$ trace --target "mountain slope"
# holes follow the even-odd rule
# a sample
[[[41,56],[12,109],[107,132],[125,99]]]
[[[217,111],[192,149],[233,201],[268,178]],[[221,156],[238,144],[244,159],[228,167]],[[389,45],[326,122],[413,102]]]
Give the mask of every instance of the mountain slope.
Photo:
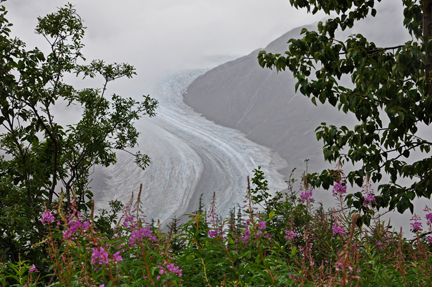
[[[260,68],[257,59],[260,49],[248,55],[216,67],[196,79],[188,88],[184,95],[184,102],[207,118],[218,124],[240,130],[251,140],[257,143],[271,148],[278,152],[288,163],[288,167],[281,171],[286,175],[294,167],[304,168],[303,160],[309,159],[313,170],[325,167],[322,154],[322,144],[316,141],[314,130],[322,122],[338,125],[347,124],[352,118],[337,110],[329,104],[314,106],[309,99],[296,92],[294,88],[296,81],[290,72],[284,72],[278,73],[273,70]],[[285,34],[268,45],[264,50],[275,53],[276,52],[283,53],[288,47],[287,41],[291,38],[299,38],[301,28],[296,28]],[[306,27],[312,30],[315,25]]]

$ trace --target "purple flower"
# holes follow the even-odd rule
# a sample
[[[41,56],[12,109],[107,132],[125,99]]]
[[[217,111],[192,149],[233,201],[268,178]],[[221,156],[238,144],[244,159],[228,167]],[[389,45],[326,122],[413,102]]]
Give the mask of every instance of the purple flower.
[[[122,257],[119,255],[120,251],[117,251],[117,252],[113,254],[113,258],[114,262],[121,261],[122,261]]]
[[[345,229],[342,227],[336,224],[332,226],[333,233],[336,235],[338,234],[342,236],[346,234]]]
[[[159,274],[161,274],[161,275],[165,273],[166,273],[165,269],[163,269],[165,268],[159,265],[158,267],[160,270],[159,269]]]
[[[432,224],[432,213],[428,213],[430,214],[426,214],[426,217],[428,224]]]
[[[341,183],[336,183],[334,186],[333,191],[333,195],[341,195],[346,193],[346,186]]]
[[[90,224],[87,220],[86,222],[84,222],[83,226],[82,226],[84,230],[87,230],[89,228]]]
[[[417,222],[418,221],[409,224],[411,224],[411,231],[413,232],[417,232],[422,230],[422,224],[421,222]]]
[[[69,227],[69,228],[63,231],[63,237],[65,240],[70,239],[74,240],[75,238],[72,236],[74,235],[78,232],[80,228],[86,230],[89,228],[90,224],[89,222],[85,222],[84,224],[77,220],[78,221],[72,221],[72,220],[67,223],[67,224]]]
[[[295,232],[290,230],[287,230],[286,233],[285,238],[288,240],[292,241],[295,238],[293,237],[297,237],[298,233]]]
[[[250,231],[248,230],[246,230],[244,234],[244,237],[239,239],[241,240],[244,244],[245,244],[249,238],[250,236]]]
[[[259,221],[258,227],[261,231],[262,230],[266,229],[266,221],[261,221],[260,223]]]
[[[70,221],[68,224],[70,228],[72,234],[75,234],[78,230],[80,228],[83,226],[81,222],[79,221]]]
[[[171,264],[167,265],[167,267],[168,271],[174,274],[177,274],[180,278],[182,275],[182,269],[178,269],[180,268],[178,266],[174,266],[174,264]]]
[[[422,231],[422,223],[420,222],[421,218],[415,214],[414,215],[410,220],[410,221],[414,221],[415,222],[409,224],[411,224],[411,231],[414,232]]]
[[[160,280],[161,277],[159,276],[158,275],[156,279],[159,280]]]
[[[218,231],[216,230],[209,230],[208,232],[208,236],[211,238],[217,237],[218,235]]]
[[[384,244],[380,241],[378,241],[377,244],[378,246],[382,246]]]
[[[44,224],[48,223],[48,224],[53,222],[55,218],[54,217],[52,214],[52,211],[47,211],[49,212],[43,212],[42,215],[41,222]]]
[[[134,228],[135,228],[137,224],[135,222],[134,224],[133,216],[128,216],[130,217],[126,217],[123,224],[124,224],[124,227],[133,229]]]
[[[100,251],[96,248],[92,248],[93,252],[92,253],[92,258],[91,263],[92,265],[96,265],[97,263],[101,265],[103,264],[107,265],[109,263],[108,254],[104,249],[101,246]]]
[[[158,266],[159,270],[159,274],[161,275],[165,274],[169,272],[173,274],[179,276],[177,277],[182,277],[182,269],[179,269],[179,267],[174,265],[175,264],[168,264],[167,266],[166,264],[166,269],[162,266]],[[161,278],[158,276],[159,279],[156,280],[158,280]]]
[[[298,200],[302,203],[309,202],[314,202],[314,201],[312,193],[312,189],[308,191],[303,191],[300,195],[300,200]]]
[[[153,241],[157,240],[156,239],[156,237],[152,235],[152,233],[150,229],[150,226],[147,227],[143,229],[141,228],[137,230],[134,230],[131,235],[129,241],[129,247],[130,247],[135,244],[138,241],[145,238],[149,238]]]
[[[28,273],[32,273],[33,272],[38,271],[34,264],[33,263],[29,271],[28,272]]]

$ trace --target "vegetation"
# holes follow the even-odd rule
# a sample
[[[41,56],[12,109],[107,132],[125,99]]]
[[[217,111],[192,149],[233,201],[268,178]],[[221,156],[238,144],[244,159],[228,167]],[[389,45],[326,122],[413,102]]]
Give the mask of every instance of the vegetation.
[[[85,60],[82,54],[84,30],[82,21],[71,4],[40,19],[35,31],[49,42],[50,52],[46,55],[38,49],[26,50],[24,42],[19,39],[10,37],[10,28],[13,24],[7,23],[5,6],[0,5],[0,124],[2,128],[0,143],[2,154],[0,158],[0,257],[15,263],[19,261],[19,257],[39,264],[46,253],[42,250],[30,247],[44,238],[45,228],[39,219],[40,213],[46,208],[51,209],[58,204],[60,184],[64,193],[63,203],[66,208],[72,204],[72,189],[76,198],[74,202],[78,211],[84,212],[90,210],[93,195],[88,188],[90,169],[97,164],[107,166],[116,162],[116,151],[136,146],[138,133],[133,123],[145,114],[153,117],[157,102],[146,95],[141,103],[115,94],[109,97],[105,94],[108,83],[122,77],[131,78],[135,73],[133,66],[126,64],[107,64],[100,60],[94,60],[89,65],[79,64]],[[104,82],[102,89],[90,88],[78,90],[66,83],[64,76],[74,74],[92,78],[98,75],[103,76]],[[76,122],[62,127],[57,121],[61,116],[55,115],[54,108],[58,104],[79,105],[82,113]],[[145,155],[138,153],[133,155],[140,167],[145,168],[151,160]]]
[[[414,196],[430,197],[432,159],[428,157],[410,164],[400,160],[401,155],[408,158],[415,148],[428,154],[431,144],[416,135],[418,122],[429,124],[431,120],[429,70],[431,45],[429,23],[421,33],[422,13],[431,12],[431,1],[405,0],[405,25],[414,39],[397,47],[379,48],[358,34],[343,42],[334,39],[335,29],[352,27],[355,21],[375,13],[373,0],[345,1],[290,1],[295,7],[305,7],[315,13],[319,10],[338,13],[339,17],[318,25],[318,32],[303,31],[304,39],[291,41],[290,49],[285,56],[260,53],[259,59],[262,66],[293,70],[302,94],[330,103],[355,114],[361,123],[352,130],[323,125],[317,129],[317,137],[325,141],[324,154],[327,160],[337,162],[335,169],[318,174],[302,174],[299,192],[294,190],[295,180],[291,177],[286,191],[271,195],[263,172],[258,167],[246,191],[244,206],[233,209],[229,218],[221,218],[217,213],[217,199],[215,195],[207,210],[201,200],[199,208],[183,226],[175,217],[168,232],[162,232],[162,227],[147,223],[142,216],[141,191],[125,205],[117,201],[110,202],[111,210],[95,215],[93,196],[87,187],[90,168],[96,164],[109,165],[115,163],[115,151],[135,146],[138,134],[132,123],[145,114],[153,117],[157,102],[146,95],[143,102],[114,95],[109,99],[105,98],[106,84],[121,77],[132,77],[135,68],[127,64],[106,64],[100,59],[83,66],[84,57],[81,53],[84,30],[81,20],[71,4],[39,20],[36,32],[48,40],[52,52],[45,56],[39,49],[27,51],[22,40],[11,38],[4,5],[0,9],[0,80],[0,123],[5,130],[0,139],[1,148],[6,155],[0,159],[0,284],[8,286],[328,286],[431,286],[432,250],[432,209],[425,206],[427,228],[418,216],[413,216],[411,225],[412,239],[408,239],[381,219],[380,208],[388,207],[402,212],[411,207]],[[78,123],[63,127],[54,121],[53,108],[57,103],[78,104],[83,110]],[[64,76],[72,73],[92,78],[100,74],[105,80],[102,88],[77,90],[64,82]],[[331,187],[338,207],[327,210],[313,200],[313,186]],[[362,168],[347,175],[342,170],[343,160],[363,161]],[[371,187],[371,183],[381,180],[381,169],[390,174],[390,184],[381,184],[377,195]],[[351,75],[355,88],[342,87],[336,80],[344,74]],[[138,153],[133,155],[143,169],[149,164],[149,157]],[[409,187],[400,186],[396,180],[406,177],[417,180]],[[347,194],[347,181],[362,187],[362,191]],[[315,80],[309,80],[314,60],[319,64]],[[390,118],[386,127],[380,117],[384,113]],[[56,191],[60,183],[64,189],[60,194]]]
[[[297,79],[296,87],[303,95],[310,97],[315,106],[318,99],[322,103],[327,102],[346,113],[354,113],[360,123],[351,129],[345,126],[338,127],[324,123],[316,129],[317,139],[324,142],[323,154],[326,160],[330,162],[341,160],[354,163],[360,162],[362,167],[347,174],[348,181],[353,185],[361,186],[365,175],[369,176],[373,182],[380,182],[384,173],[389,175],[389,181],[378,186],[379,193],[376,197],[376,208],[396,209],[401,213],[408,209],[413,212],[413,201],[416,196],[430,198],[432,191],[432,159],[429,154],[432,142],[419,135],[418,127],[422,125],[428,126],[432,121],[432,86],[430,82],[430,75],[432,59],[432,0],[402,0],[404,7],[404,26],[412,37],[411,41],[390,47],[380,47],[369,41],[361,34],[351,35],[345,42],[334,37],[338,29],[344,30],[370,15],[374,17],[378,14],[373,5],[381,0],[338,1],[304,0],[289,0],[295,8],[305,8],[313,13],[320,11],[338,16],[323,23],[319,22],[317,31],[302,30],[303,38],[289,40],[289,49],[284,55],[267,53],[262,50],[258,56],[261,67],[275,68],[278,72],[289,68]],[[319,174],[308,175],[309,182],[316,187],[321,186],[326,189],[334,184],[333,170],[326,170]],[[348,197],[348,203],[363,211],[358,224],[370,219],[370,210],[365,206],[361,193],[358,192]],[[343,77],[352,79],[349,86],[342,85],[339,80]],[[406,186],[401,183],[401,179],[411,179],[411,184]]]
[[[215,197],[204,213],[197,212],[189,216],[189,221],[183,225],[174,220],[169,231],[164,234],[159,226],[150,226],[140,215],[140,194],[126,205],[112,235],[103,232],[97,228],[93,218],[83,215],[77,210],[76,197],[66,213],[61,207],[63,198],[52,210],[46,209],[40,214],[41,223],[47,228],[45,238],[39,244],[48,250],[46,261],[50,267],[48,274],[39,271],[40,266],[30,261],[20,260],[16,263],[4,262],[0,266],[0,281],[3,285],[18,286],[339,286],[430,286],[432,282],[430,270],[432,263],[431,249],[432,209],[426,207],[426,233],[422,233],[423,229],[421,219],[416,216],[412,218],[411,229],[415,238],[408,241],[401,232],[394,232],[390,225],[383,222],[378,214],[373,219],[369,227],[359,227],[355,224],[358,216],[357,210],[349,208],[344,204],[346,197],[345,177],[340,165],[336,167],[341,184],[333,187],[334,196],[339,206],[326,211],[319,205],[315,205],[311,188],[303,176],[299,194],[293,190],[294,179],[289,181],[287,192],[277,194],[270,200],[261,202],[263,208],[258,208],[253,192],[267,184],[261,170],[255,170],[254,186],[248,188],[240,218],[233,215],[228,219],[222,219],[216,213],[217,203]],[[366,177],[363,186],[364,203],[373,209],[374,197],[369,181]],[[266,189],[261,189],[262,198],[270,197]]]

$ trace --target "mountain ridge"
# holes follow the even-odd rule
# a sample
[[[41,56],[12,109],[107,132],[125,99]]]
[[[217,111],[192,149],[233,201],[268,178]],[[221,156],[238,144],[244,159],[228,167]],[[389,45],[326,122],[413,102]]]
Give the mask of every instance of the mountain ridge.
[[[289,165],[279,171],[287,176],[294,167],[303,167],[305,158],[309,159],[313,169],[329,168],[328,164],[324,163],[322,152],[322,144],[317,141],[313,130],[323,122],[338,125],[342,122],[346,123],[351,117],[341,112],[335,113],[335,108],[328,104],[314,106],[309,99],[294,91],[296,81],[290,71],[278,73],[274,70],[264,69],[259,66],[257,58],[260,48],[247,55],[223,64],[210,70],[191,83],[183,95],[184,102],[196,111],[217,124],[239,130],[245,134],[247,138],[261,145],[266,146],[276,151]],[[305,28],[313,30],[316,25],[311,25],[294,28],[270,43],[264,48],[267,52],[282,53],[288,49],[288,40],[292,38],[299,38],[301,30]]]

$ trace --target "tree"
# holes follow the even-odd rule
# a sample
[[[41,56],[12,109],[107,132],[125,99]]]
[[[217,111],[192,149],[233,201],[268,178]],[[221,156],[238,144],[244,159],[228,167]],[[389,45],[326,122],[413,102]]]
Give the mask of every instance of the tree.
[[[10,36],[10,24],[5,17],[7,12],[4,5],[0,5],[0,123],[4,131],[0,137],[0,147],[4,154],[0,160],[0,258],[16,262],[20,253],[22,258],[37,257],[31,245],[43,239],[44,229],[39,218],[44,208],[53,209],[60,195],[59,190],[60,184],[64,187],[65,206],[70,205],[73,195],[77,198],[79,210],[86,212],[91,206],[92,192],[88,189],[90,170],[95,165],[109,166],[116,162],[116,151],[121,150],[129,152],[134,157],[137,164],[143,169],[151,162],[147,155],[126,151],[136,146],[139,134],[133,123],[144,115],[154,116],[157,101],[147,96],[140,102],[114,94],[110,97],[106,96],[107,83],[123,77],[131,78],[135,73],[134,67],[128,64],[107,64],[101,60],[94,60],[88,65],[83,64],[85,59],[81,51],[84,46],[82,42],[85,28],[81,19],[70,3],[55,13],[39,18],[35,32],[45,38],[49,44],[50,52],[46,55],[39,49],[26,50],[24,42]],[[62,126],[57,122],[53,110],[54,106],[61,102],[80,106],[82,113],[77,124]],[[70,74],[93,78],[101,75],[105,82],[100,89],[94,88],[76,89],[65,81],[64,76]]]
[[[335,38],[335,30],[352,28],[354,24],[370,15],[375,18],[377,12],[374,8],[375,0],[324,0],[290,0],[291,5],[297,8],[305,8],[314,14],[321,10],[327,14],[336,13],[337,17],[318,23],[317,32],[302,29],[303,39],[289,39],[289,50],[282,55],[260,52],[258,58],[261,67],[275,68],[278,72],[289,68],[297,79],[296,88],[316,105],[317,99],[322,103],[327,102],[346,113],[354,113],[359,122],[352,130],[344,126],[338,127],[324,123],[316,129],[317,139],[324,142],[323,152],[325,160],[329,162],[343,161],[360,162],[362,167],[349,173],[347,177],[351,185],[362,186],[363,179],[366,175],[374,182],[380,182],[376,204],[377,208],[397,209],[401,214],[409,208],[413,212],[412,200],[416,197],[430,198],[432,191],[432,159],[429,154],[432,143],[419,136],[417,124],[422,123],[429,125],[432,120],[432,99],[430,77],[432,63],[431,18],[432,0],[403,0],[404,10],[404,26],[412,36],[412,40],[393,47],[380,47],[360,34],[353,35],[343,42]],[[327,190],[335,181],[335,170],[326,170],[319,174],[308,175],[308,181],[316,187],[321,186]],[[363,203],[361,192],[347,196],[348,202],[367,214],[369,210]],[[338,82],[344,76],[351,76],[353,87],[344,86]],[[407,162],[414,150],[423,157],[411,163]],[[412,179],[412,184],[404,186],[399,182],[404,178]],[[381,183],[383,173],[388,174],[390,178],[388,182]],[[383,124],[382,120],[386,115],[389,119],[389,124]],[[310,75],[314,69],[315,79]]]

